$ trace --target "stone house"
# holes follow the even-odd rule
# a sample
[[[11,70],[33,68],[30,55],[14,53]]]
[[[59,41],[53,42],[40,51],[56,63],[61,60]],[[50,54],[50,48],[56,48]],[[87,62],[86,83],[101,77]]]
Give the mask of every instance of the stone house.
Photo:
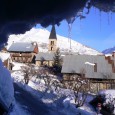
[[[29,63],[35,63],[35,56],[38,52],[38,46],[36,42],[15,42],[17,43],[13,43],[9,48],[8,51],[11,55],[12,61],[14,62]]]
[[[54,54],[53,52],[49,52],[43,53],[44,52],[39,52],[36,56],[35,61],[36,59],[36,64],[37,66],[41,66],[46,65],[52,67],[54,60],[53,62],[54,58],[53,60]]]
[[[63,60],[62,71],[61,71],[63,74],[63,79],[66,80],[71,76],[73,75],[80,76],[85,75],[83,76],[90,80],[90,82],[89,86],[90,90],[94,90],[93,86],[94,88],[95,86],[95,90],[99,91],[101,89],[107,89],[111,88],[109,89],[115,88],[115,65],[114,67],[115,63],[115,53],[112,55],[114,56],[106,57],[103,55],[94,55],[96,56],[92,55],[66,55]]]

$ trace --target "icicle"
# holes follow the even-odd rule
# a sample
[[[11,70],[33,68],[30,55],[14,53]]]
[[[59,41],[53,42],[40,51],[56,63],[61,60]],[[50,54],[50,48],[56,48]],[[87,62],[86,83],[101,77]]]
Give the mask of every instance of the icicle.
[[[71,32],[70,24],[68,22],[68,43],[69,41],[69,40]]]
[[[110,12],[107,13],[108,19],[108,25],[110,25],[109,13]]]
[[[97,8],[94,8],[95,14],[97,14],[96,9]]]
[[[68,43],[70,38],[70,50],[71,48],[71,36],[72,24],[75,20],[75,17],[71,17],[67,19],[66,19],[68,23]]]
[[[80,31],[82,29],[81,18],[80,20]]]
[[[102,22],[101,17],[101,9],[100,12],[100,32],[101,30],[101,20]]]
[[[112,19],[112,11],[111,13],[111,21]]]
[[[70,42],[70,50],[71,48],[71,33],[72,27],[72,23],[71,23],[69,24],[68,25],[68,42]]]

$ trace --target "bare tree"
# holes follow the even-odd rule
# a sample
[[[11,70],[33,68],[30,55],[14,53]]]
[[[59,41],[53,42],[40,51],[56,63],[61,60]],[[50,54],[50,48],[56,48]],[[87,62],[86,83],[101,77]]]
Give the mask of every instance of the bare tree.
[[[45,84],[46,88],[45,92],[49,91],[47,90],[51,91],[53,88],[55,91],[59,88],[56,87],[59,87],[60,83],[60,82],[57,78],[57,76],[51,74],[51,72],[49,68],[47,67],[40,67],[38,70],[36,76],[37,74],[37,79],[43,80]]]
[[[24,75],[24,80],[25,84],[28,84],[30,79],[36,74],[36,72],[33,65],[29,64],[25,65],[27,66],[22,66],[21,68]]]
[[[68,77],[68,79],[63,81],[63,83],[66,89],[67,88],[71,90],[73,90],[75,98],[75,102],[77,106],[78,107],[83,105],[87,97],[88,92],[89,88],[88,89],[89,84],[89,80],[86,78],[85,77],[85,69],[82,69],[80,75],[72,75]]]

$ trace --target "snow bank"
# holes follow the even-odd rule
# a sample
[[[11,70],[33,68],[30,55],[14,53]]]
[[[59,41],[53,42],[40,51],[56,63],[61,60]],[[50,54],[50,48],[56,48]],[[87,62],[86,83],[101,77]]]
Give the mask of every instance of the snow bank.
[[[14,101],[14,104],[13,111],[10,112],[10,115],[30,115],[28,112],[28,111],[22,109],[22,108],[18,103]]]
[[[12,62],[12,64],[15,66],[11,69],[14,70],[21,70],[21,66],[25,66],[25,64],[16,62]]]
[[[3,64],[0,59],[0,101],[1,99],[8,108],[9,106],[12,102],[14,99],[14,90],[12,81],[10,73],[4,66],[3,68]]]
[[[10,53],[6,53],[0,52],[0,58],[2,61],[3,62],[9,58],[10,57]]]

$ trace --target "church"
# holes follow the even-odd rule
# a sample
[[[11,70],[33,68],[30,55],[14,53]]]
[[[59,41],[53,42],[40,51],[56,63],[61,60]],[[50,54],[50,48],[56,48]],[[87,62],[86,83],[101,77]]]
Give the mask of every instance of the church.
[[[56,52],[57,48],[57,39],[55,27],[53,24],[52,27],[49,38],[48,51],[49,52],[39,52],[36,56],[36,60],[35,58],[36,64],[37,66],[41,66],[46,65],[51,67],[52,65],[53,67],[54,57],[54,53]]]

